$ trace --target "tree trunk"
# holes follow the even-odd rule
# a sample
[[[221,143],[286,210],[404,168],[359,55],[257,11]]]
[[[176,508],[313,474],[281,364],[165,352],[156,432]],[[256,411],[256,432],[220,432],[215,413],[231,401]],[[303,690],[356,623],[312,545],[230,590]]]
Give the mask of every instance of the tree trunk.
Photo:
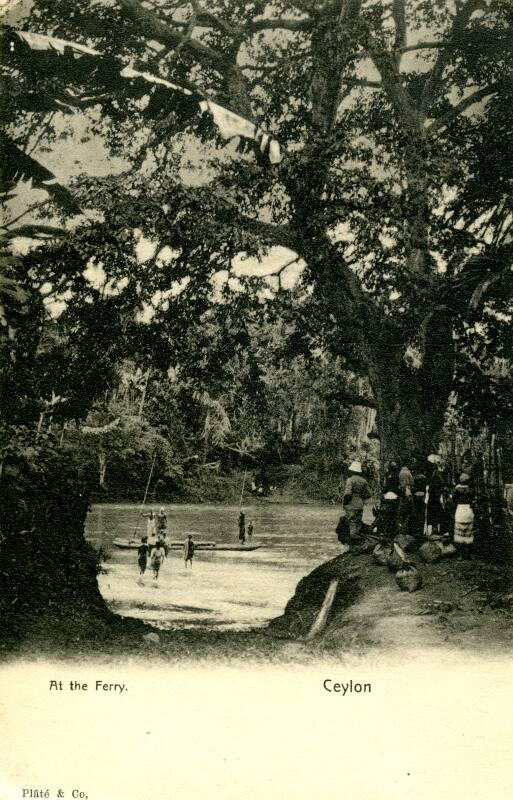
[[[433,450],[433,441],[443,424],[443,414],[426,416],[421,408],[423,404],[419,401],[418,392],[412,390],[412,386],[407,387],[399,380],[393,389],[387,386],[391,373],[386,373],[380,377],[381,390],[377,392],[377,424],[381,450],[381,462],[384,467],[391,461],[403,464],[411,464],[414,459],[425,457]]]
[[[110,625],[115,618],[107,609],[97,585],[98,555],[84,537],[84,525],[88,507],[89,488],[83,481],[65,449],[59,450],[47,448],[34,460],[29,461],[20,454],[6,464],[0,482],[0,572],[3,577],[0,588],[0,609],[5,637],[14,641],[24,637],[40,621],[47,645],[52,635],[60,636],[61,645],[67,636],[74,639],[81,635],[96,636],[104,624]]]
[[[453,343],[450,331],[445,326],[436,326],[436,338],[442,337],[438,344],[432,336],[422,362],[417,368],[406,363],[402,349],[395,354],[379,349],[369,371],[369,377],[377,407],[377,423],[381,446],[381,463],[385,464],[392,460],[407,463],[427,456],[437,445],[436,439],[443,426],[445,412],[451,388],[454,363]]]

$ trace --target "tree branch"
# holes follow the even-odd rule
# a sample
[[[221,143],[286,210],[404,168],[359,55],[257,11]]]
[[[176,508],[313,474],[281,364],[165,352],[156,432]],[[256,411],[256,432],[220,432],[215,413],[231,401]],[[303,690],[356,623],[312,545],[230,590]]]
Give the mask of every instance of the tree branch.
[[[451,45],[446,41],[427,41],[425,42],[418,42],[418,43],[401,47],[400,49],[402,53],[411,52],[424,49],[436,49],[448,47]]]
[[[10,220],[4,225],[0,225],[0,228],[5,229],[10,227],[21,219],[28,214],[37,209],[45,206],[50,203],[50,198],[47,198],[46,200],[36,203],[30,206],[17,216]]]
[[[251,33],[269,29],[273,30],[280,29],[291,31],[303,31],[310,30],[313,25],[312,20],[308,19],[298,19],[273,18],[267,19],[254,20],[249,24],[248,29]]]
[[[272,223],[268,223],[242,215],[238,215],[237,222],[246,230],[257,235],[262,236],[266,243],[272,245],[279,245],[294,251],[297,249],[299,241],[297,234],[293,227],[286,225],[277,225]]]
[[[438,132],[459,116],[468,108],[482,100],[486,97],[496,93],[500,87],[500,81],[480,89],[463,99],[449,111],[441,117],[435,120],[427,129],[431,135]]]
[[[373,81],[365,79],[358,79],[346,78],[342,77],[341,82],[350,86],[362,87],[376,89],[383,89],[383,84],[379,81]]]
[[[392,9],[392,15],[395,26],[395,33],[394,50],[401,51],[406,45],[406,38],[407,34],[406,25],[406,17],[405,0],[393,0]]]
[[[171,48],[182,46],[192,53],[198,60],[214,66],[222,72],[226,64],[226,55],[174,29],[160,20],[155,13],[143,7],[138,0],[118,0],[125,15],[138,25],[138,30],[149,38],[154,39]]]
[[[53,226],[31,224],[27,224],[1,235],[6,239],[12,239],[20,237],[27,238],[37,238],[38,236],[49,237],[66,235],[69,233],[66,229]]]
[[[433,103],[441,86],[443,73],[448,62],[452,48],[447,46],[442,48],[438,56],[429,76],[424,85],[421,97],[420,108],[423,115],[427,115],[429,109]],[[478,10],[485,10],[487,6],[485,0],[467,0],[461,6],[454,17],[447,43],[453,45],[468,23],[474,12]]]
[[[206,45],[191,36],[192,31],[188,29],[186,33],[179,32],[175,29],[164,23],[152,12],[142,6],[139,0],[119,0],[125,15],[138,25],[138,30],[150,39],[154,39],[171,48],[185,50],[195,57],[199,62],[215,68],[224,78],[232,106],[245,116],[252,119],[252,110],[247,87],[244,82],[244,77],[236,61],[237,50],[241,40],[240,32],[238,31],[232,46],[226,54]]]
[[[213,25],[230,36],[235,37],[241,36],[242,28],[231,23],[223,19],[213,12],[205,8],[196,0],[191,0],[196,19],[198,23],[207,22]]]
[[[291,5],[306,14],[315,14],[317,10],[315,0],[290,0]]]

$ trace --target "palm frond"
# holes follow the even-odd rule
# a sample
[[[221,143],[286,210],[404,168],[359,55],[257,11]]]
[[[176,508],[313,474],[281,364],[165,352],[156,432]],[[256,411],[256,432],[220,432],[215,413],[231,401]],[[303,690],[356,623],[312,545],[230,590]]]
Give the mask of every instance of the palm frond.
[[[45,189],[56,203],[70,213],[79,214],[81,209],[68,189],[59,183],[54,173],[30,156],[23,152],[13,140],[4,133],[0,131],[0,183],[10,183],[22,180],[31,180],[35,188]]]
[[[53,74],[70,83],[85,83],[90,87],[92,83],[102,91],[127,94],[136,97],[151,94],[148,112],[154,114],[163,111],[175,111],[178,104],[183,114],[200,113],[209,115],[223,139],[229,140],[236,138],[250,142],[260,154],[272,164],[277,164],[283,159],[280,143],[257,124],[204,96],[201,92],[184,87],[147,72],[140,72],[123,64],[116,58],[75,42],[15,29],[4,26],[0,30],[0,57],[4,66],[10,64],[16,69],[26,74],[41,72]],[[61,103],[79,106],[82,100],[69,87],[64,96],[59,97]],[[104,98],[98,93],[97,101],[101,102]],[[94,93],[87,100],[94,103]]]

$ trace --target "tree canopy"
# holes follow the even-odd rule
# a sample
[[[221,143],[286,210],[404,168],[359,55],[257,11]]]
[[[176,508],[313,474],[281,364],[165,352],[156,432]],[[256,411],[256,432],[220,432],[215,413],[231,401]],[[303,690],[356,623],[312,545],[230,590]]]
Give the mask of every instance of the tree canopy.
[[[75,175],[63,193],[53,189],[53,199],[73,211],[76,203],[91,218],[52,242],[52,261],[68,281],[79,281],[93,256],[112,288],[128,277],[128,283],[111,296],[112,305],[157,305],[156,317],[170,326],[193,306],[201,317],[212,300],[212,276],[224,272],[228,282],[239,254],[262,257],[278,246],[301,266],[306,302],[316,313],[316,338],[369,380],[378,410],[378,424],[385,453],[426,449],[441,422],[450,391],[464,392],[470,376],[487,374],[492,359],[510,357],[511,237],[512,21],[511,3],[502,0],[468,0],[453,3],[398,0],[382,3],[349,0],[254,2],[145,2],[122,0],[101,3],[35,0],[30,16],[17,26],[43,38],[4,31],[7,146],[19,148],[19,167],[7,179],[32,172],[21,157],[44,160],[42,147],[61,148],[68,119],[71,131],[78,114],[88,120],[86,136],[98,137],[126,166],[124,173],[101,178]],[[155,245],[151,257],[143,264],[134,256],[134,229]],[[236,276],[245,289],[257,293],[262,284]],[[35,167],[32,178],[43,186],[53,179]]]

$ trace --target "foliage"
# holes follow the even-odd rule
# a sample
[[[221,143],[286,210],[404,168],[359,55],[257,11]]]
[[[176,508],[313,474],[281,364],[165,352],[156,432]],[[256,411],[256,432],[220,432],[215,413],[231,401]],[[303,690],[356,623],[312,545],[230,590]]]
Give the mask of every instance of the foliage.
[[[209,2],[208,7],[184,2],[147,7],[134,0],[101,4],[37,1],[23,27],[66,38],[72,44],[60,54],[59,45],[24,50],[14,63],[6,59],[6,77],[22,80],[17,93],[9,93],[9,131],[18,143],[34,127],[53,148],[74,128],[73,107],[88,117],[90,136],[99,136],[130,168],[121,178],[80,179],[73,188],[81,207],[100,216],[34,257],[34,274],[53,264],[61,298],[71,292],[70,306],[91,303],[91,322],[79,321],[106,339],[106,353],[116,361],[116,341],[157,361],[160,369],[181,361],[180,344],[185,339],[211,358],[199,357],[195,377],[218,374],[244,334],[235,311],[261,292],[262,281],[236,277],[246,296],[214,310],[226,348],[216,364],[210,344],[213,275],[230,270],[239,253],[262,255],[273,245],[284,246],[305,260],[303,304],[316,310],[315,336],[370,381],[378,409],[378,425],[384,452],[426,447],[441,421],[450,390],[458,388],[464,408],[470,409],[463,396],[464,377],[485,385],[490,363],[505,342],[504,324],[511,312],[511,157],[508,132],[511,128],[511,10],[507,2],[470,0],[455,6],[400,1],[381,4],[351,2],[251,4]],[[274,166],[253,151],[235,152],[208,121],[186,111],[173,85],[222,104],[273,133],[286,156]],[[58,99],[71,122],[67,132],[55,109],[31,109],[36,88],[49,104]],[[155,245],[153,257],[143,262],[135,254],[134,230],[139,230]],[[83,276],[91,260],[107,274],[102,289],[93,292]],[[119,80],[119,65],[135,63],[145,79]],[[145,328],[134,322],[134,316],[149,310],[153,321]],[[93,398],[88,395],[75,415],[86,414]],[[188,335],[191,317],[204,325]],[[74,375],[86,372],[79,360],[72,365]],[[215,403],[220,390],[208,387]],[[104,54],[103,60],[89,50],[93,46]]]
[[[61,446],[55,436],[43,432],[35,443],[34,430],[19,427],[2,430],[1,449],[0,512],[0,572],[2,576],[0,598],[5,634],[15,633],[10,625],[26,624],[29,616],[46,612],[59,616],[87,607],[101,613],[106,611],[96,584],[97,556],[83,538],[83,525],[88,508],[90,488],[89,475],[81,470],[74,457],[73,449]]]

